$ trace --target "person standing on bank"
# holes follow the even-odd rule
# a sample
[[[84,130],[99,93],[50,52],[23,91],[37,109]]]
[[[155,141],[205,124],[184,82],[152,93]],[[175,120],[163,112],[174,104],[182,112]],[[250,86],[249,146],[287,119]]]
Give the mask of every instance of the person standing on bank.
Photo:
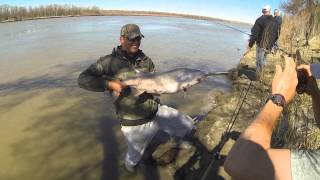
[[[280,26],[280,30],[281,28],[282,20],[281,13],[279,9],[275,9],[274,12],[274,18],[276,21],[276,23],[277,21]]]
[[[145,72],[155,72],[154,62],[139,49],[141,41],[144,36],[140,31],[139,25],[133,24],[126,24],[121,28],[120,37],[120,46],[114,48],[111,54],[101,57],[93,64],[79,75],[78,81],[79,87],[92,91],[102,92],[106,91],[110,91],[115,99],[114,103],[117,115],[120,121],[121,126],[121,130],[127,142],[128,150],[125,159],[125,165],[126,169],[132,172],[141,159],[144,152],[149,143],[158,130],[162,130],[174,137],[181,139],[193,132],[194,126],[192,119],[188,116],[181,113],[175,109],[164,105],[160,105],[153,95],[146,92],[137,97],[133,96],[130,92],[130,88],[120,81],[125,79],[136,76],[136,71]]]
[[[281,13],[279,9],[275,9],[274,12],[274,18],[275,24],[278,29],[278,37],[280,36],[282,21]],[[274,48],[275,52],[276,54],[277,52],[277,51],[279,48],[278,38],[277,38],[273,48]]]
[[[274,44],[277,39],[278,35],[277,27],[275,25],[273,16],[271,14],[271,8],[268,4],[266,6],[262,8],[262,13],[263,15],[261,16],[256,20],[254,25],[251,30],[251,33],[247,49],[245,53],[243,54],[245,55],[249,52],[255,43],[256,43],[256,70],[259,76],[260,75],[262,74],[263,68],[266,63],[266,58],[267,54],[272,48]]]

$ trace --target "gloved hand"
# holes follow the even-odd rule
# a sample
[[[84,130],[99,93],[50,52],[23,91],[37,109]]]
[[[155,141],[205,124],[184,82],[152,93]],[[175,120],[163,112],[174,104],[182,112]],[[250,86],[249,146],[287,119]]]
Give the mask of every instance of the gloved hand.
[[[300,76],[298,73],[298,79],[302,81],[301,83],[299,82],[301,84],[300,89],[301,93],[307,93],[308,95],[312,95],[316,93],[319,89],[316,81],[312,74],[310,67],[310,65],[308,65],[302,64],[297,67],[297,71],[300,72]],[[297,86],[297,91],[299,87],[300,86]]]

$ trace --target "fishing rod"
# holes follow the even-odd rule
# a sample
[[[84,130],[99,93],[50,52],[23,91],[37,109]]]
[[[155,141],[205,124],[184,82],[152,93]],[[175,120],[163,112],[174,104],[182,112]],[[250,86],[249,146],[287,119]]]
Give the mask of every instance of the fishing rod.
[[[207,73],[205,76],[205,77],[212,76],[226,75],[229,75],[230,72],[228,71],[224,71],[220,72],[215,72]]]
[[[242,33],[245,34],[249,36],[250,36],[252,35],[242,30],[236,28],[232,26],[224,24],[219,22],[214,22],[217,24],[227,27]]]
[[[237,31],[249,36],[250,36],[252,35],[244,31],[229,25],[224,24],[219,22],[213,22],[215,23],[229,28]],[[293,53],[290,53],[287,51],[277,46],[275,46],[275,50],[276,49],[284,53],[285,54],[290,55]]]
[[[252,85],[252,81],[250,81],[250,82],[247,89],[246,90],[242,90],[239,100],[237,104],[236,109],[233,113],[225,131],[222,136],[220,143],[219,143],[216,151],[214,154],[214,158],[210,163],[201,179],[201,180],[205,180],[211,168],[216,160],[220,160],[221,158],[220,153],[225,143],[228,139],[234,124],[236,120],[245,101],[248,93]],[[244,91],[246,91],[244,96],[242,100],[241,98],[244,93]],[[239,105],[240,103],[240,107]]]

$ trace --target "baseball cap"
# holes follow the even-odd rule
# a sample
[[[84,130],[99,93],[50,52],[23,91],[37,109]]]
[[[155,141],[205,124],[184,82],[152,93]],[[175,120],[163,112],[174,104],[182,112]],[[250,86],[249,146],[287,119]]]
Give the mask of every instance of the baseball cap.
[[[144,37],[144,36],[140,31],[140,29],[138,25],[134,24],[128,24],[124,25],[121,29],[120,36],[123,36],[128,38],[128,40],[130,40],[134,39],[138,37]]]
[[[271,6],[270,5],[266,5],[261,9],[269,12],[271,11]]]

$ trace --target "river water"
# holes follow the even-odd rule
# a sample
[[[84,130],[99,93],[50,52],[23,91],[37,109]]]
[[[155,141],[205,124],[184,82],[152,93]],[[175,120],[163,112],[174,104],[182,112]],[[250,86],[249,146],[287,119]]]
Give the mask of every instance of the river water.
[[[48,19],[0,24],[0,132],[0,179],[98,179],[125,179],[129,178],[139,179],[143,178],[143,174],[129,175],[123,171],[122,159],[126,151],[126,146],[108,94],[85,91],[77,87],[77,78],[79,74],[99,57],[111,53],[112,48],[119,44],[119,33],[121,26],[127,23],[137,23],[145,37],[142,41],[141,49],[154,61],[157,71],[164,71],[180,67],[196,68],[207,72],[224,71],[234,67],[238,64],[247,42],[248,36],[239,32],[211,21],[168,17],[136,17],[114,16],[112,17],[87,17]],[[203,82],[191,88],[186,95],[182,93],[171,95],[162,95],[161,101],[190,115],[194,115],[208,111],[212,107],[213,101],[212,95],[216,90],[228,91],[232,86],[226,77],[211,77]],[[248,33],[250,28],[246,25],[225,23]]]

